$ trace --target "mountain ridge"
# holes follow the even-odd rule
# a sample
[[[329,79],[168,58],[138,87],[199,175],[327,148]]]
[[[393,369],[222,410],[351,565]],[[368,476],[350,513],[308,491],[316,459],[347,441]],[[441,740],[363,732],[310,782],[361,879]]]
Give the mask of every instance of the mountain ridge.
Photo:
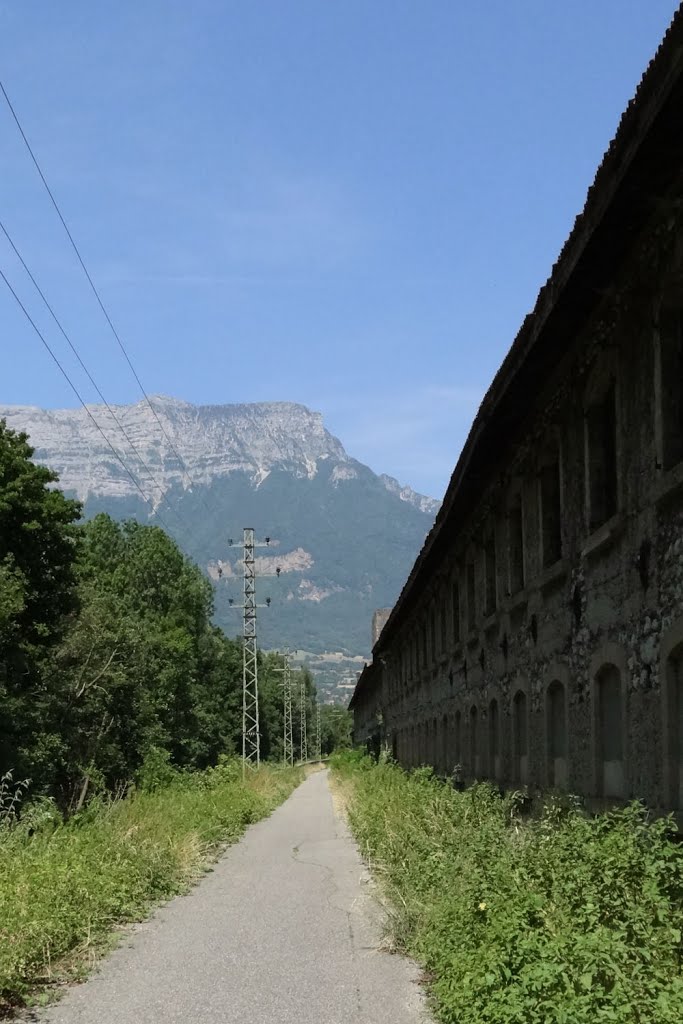
[[[0,415],[12,429],[24,431],[35,449],[35,459],[57,472],[61,489],[83,499],[86,518],[104,511],[117,519],[134,518],[147,523],[161,522],[185,553],[200,565],[214,585],[215,621],[232,636],[241,630],[241,527],[253,526],[259,538],[271,537],[270,550],[259,548],[258,600],[273,599],[259,614],[258,641],[264,649],[290,648],[304,651],[327,697],[347,698],[359,664],[370,655],[372,612],[393,605],[433,522],[438,502],[375,472],[347,453],[340,441],[325,428],[322,415],[294,402],[196,406],[180,400],[154,396],[150,401],[191,474],[191,487],[147,403],[111,407],[158,481],[156,509],[152,512],[83,409],[47,410],[29,406],[0,406]],[[90,406],[90,410],[108,436],[123,438],[105,406]],[[154,486],[138,463],[136,472],[150,495]],[[132,453],[126,460],[132,467],[137,463]]]
[[[332,459],[338,464],[334,482],[352,478],[359,462],[347,453],[342,443],[325,428],[322,414],[299,403],[282,401],[274,402],[210,404],[199,405],[164,395],[152,395],[149,400],[186,467],[193,484],[208,484],[214,477],[240,470],[251,473],[257,487],[274,468],[284,466],[295,475],[315,476],[320,460]],[[152,482],[117,425],[117,419],[162,487],[187,486],[185,474],[145,399],[131,405],[88,404],[89,415],[83,408],[47,410],[37,406],[0,405],[0,415],[11,428],[29,433],[37,461],[47,463],[60,475],[60,485],[85,501],[91,496],[124,497],[139,493],[129,476],[125,473],[89,416],[93,417],[139,478],[144,490],[152,489]],[[435,513],[440,503],[385,474],[377,475],[387,489],[423,512]]]

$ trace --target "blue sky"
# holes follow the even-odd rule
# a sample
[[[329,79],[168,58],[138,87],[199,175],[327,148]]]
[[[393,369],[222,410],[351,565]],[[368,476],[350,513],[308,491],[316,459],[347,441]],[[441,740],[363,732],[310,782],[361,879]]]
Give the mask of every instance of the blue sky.
[[[238,3],[214,0],[123,0],[116,5],[38,0],[30,3],[0,2],[0,75],[116,325],[149,392],[169,394],[199,403],[270,400],[297,400],[319,410],[352,455],[426,493],[441,496],[480,399],[559,252],[620,117],[677,6],[674,0],[517,0],[343,0],[260,0]],[[0,103],[0,215],[111,403],[136,401],[140,395],[85,282],[5,106]],[[74,405],[70,393],[0,281],[0,404]],[[95,399],[3,241],[1,263],[90,401]]]

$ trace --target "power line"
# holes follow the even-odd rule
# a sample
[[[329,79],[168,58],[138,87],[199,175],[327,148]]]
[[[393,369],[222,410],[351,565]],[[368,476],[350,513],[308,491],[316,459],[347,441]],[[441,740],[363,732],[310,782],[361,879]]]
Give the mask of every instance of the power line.
[[[153,513],[167,532],[170,532],[167,525],[159,513],[155,511],[153,502],[146,495],[135,476],[114,447],[92,414],[77,388],[62,365],[55,353],[37,326],[3,271],[0,268],[0,275],[35,332],[57,366],[86,412],[116,458],[120,463],[145,501],[151,508]]]
[[[151,402],[149,397],[104,304],[89,272],[52,191],[45,177],[2,82],[0,80],[0,88],[34,165],[38,173],[68,238],[102,312],[135,379],[146,402],[177,460],[188,483],[192,488],[192,481],[185,463],[170,437]],[[208,507],[200,494],[208,512]]]
[[[31,281],[60,331],[87,377],[140,463],[147,473],[153,486],[160,492],[162,501],[165,501],[169,509],[176,515],[183,526],[189,530],[176,508],[171,504],[163,487],[156,479],[152,471],[143,458],[121,422],[116,415],[84,362],[80,354],[68,335],[52,307],[8,232],[2,220],[0,220],[0,227],[11,247]]]

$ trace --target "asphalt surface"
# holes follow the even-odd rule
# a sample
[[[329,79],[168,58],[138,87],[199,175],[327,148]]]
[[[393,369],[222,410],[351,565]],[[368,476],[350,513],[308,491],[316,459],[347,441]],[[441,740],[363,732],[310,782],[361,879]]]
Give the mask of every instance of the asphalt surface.
[[[174,899],[129,933],[123,945],[104,960],[98,972],[83,984],[72,987],[57,1004],[31,1017],[42,1024],[240,1024],[422,1024],[427,1021],[417,969],[411,962],[381,950],[381,913],[366,872],[346,827],[333,810],[326,771],[311,775],[270,818],[251,827],[239,843],[230,848],[204,880],[187,895]]]

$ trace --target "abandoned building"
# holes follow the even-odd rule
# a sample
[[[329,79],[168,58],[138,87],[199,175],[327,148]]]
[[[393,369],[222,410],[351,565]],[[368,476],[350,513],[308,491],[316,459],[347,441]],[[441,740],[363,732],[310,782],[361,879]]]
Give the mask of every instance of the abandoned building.
[[[503,786],[567,789],[596,802],[641,798],[654,808],[683,808],[683,20],[680,9],[619,125],[560,257],[485,396],[455,468],[434,525],[358,681],[351,703],[357,741],[386,745],[403,766],[431,765],[450,776],[456,766],[464,781],[488,778]]]

